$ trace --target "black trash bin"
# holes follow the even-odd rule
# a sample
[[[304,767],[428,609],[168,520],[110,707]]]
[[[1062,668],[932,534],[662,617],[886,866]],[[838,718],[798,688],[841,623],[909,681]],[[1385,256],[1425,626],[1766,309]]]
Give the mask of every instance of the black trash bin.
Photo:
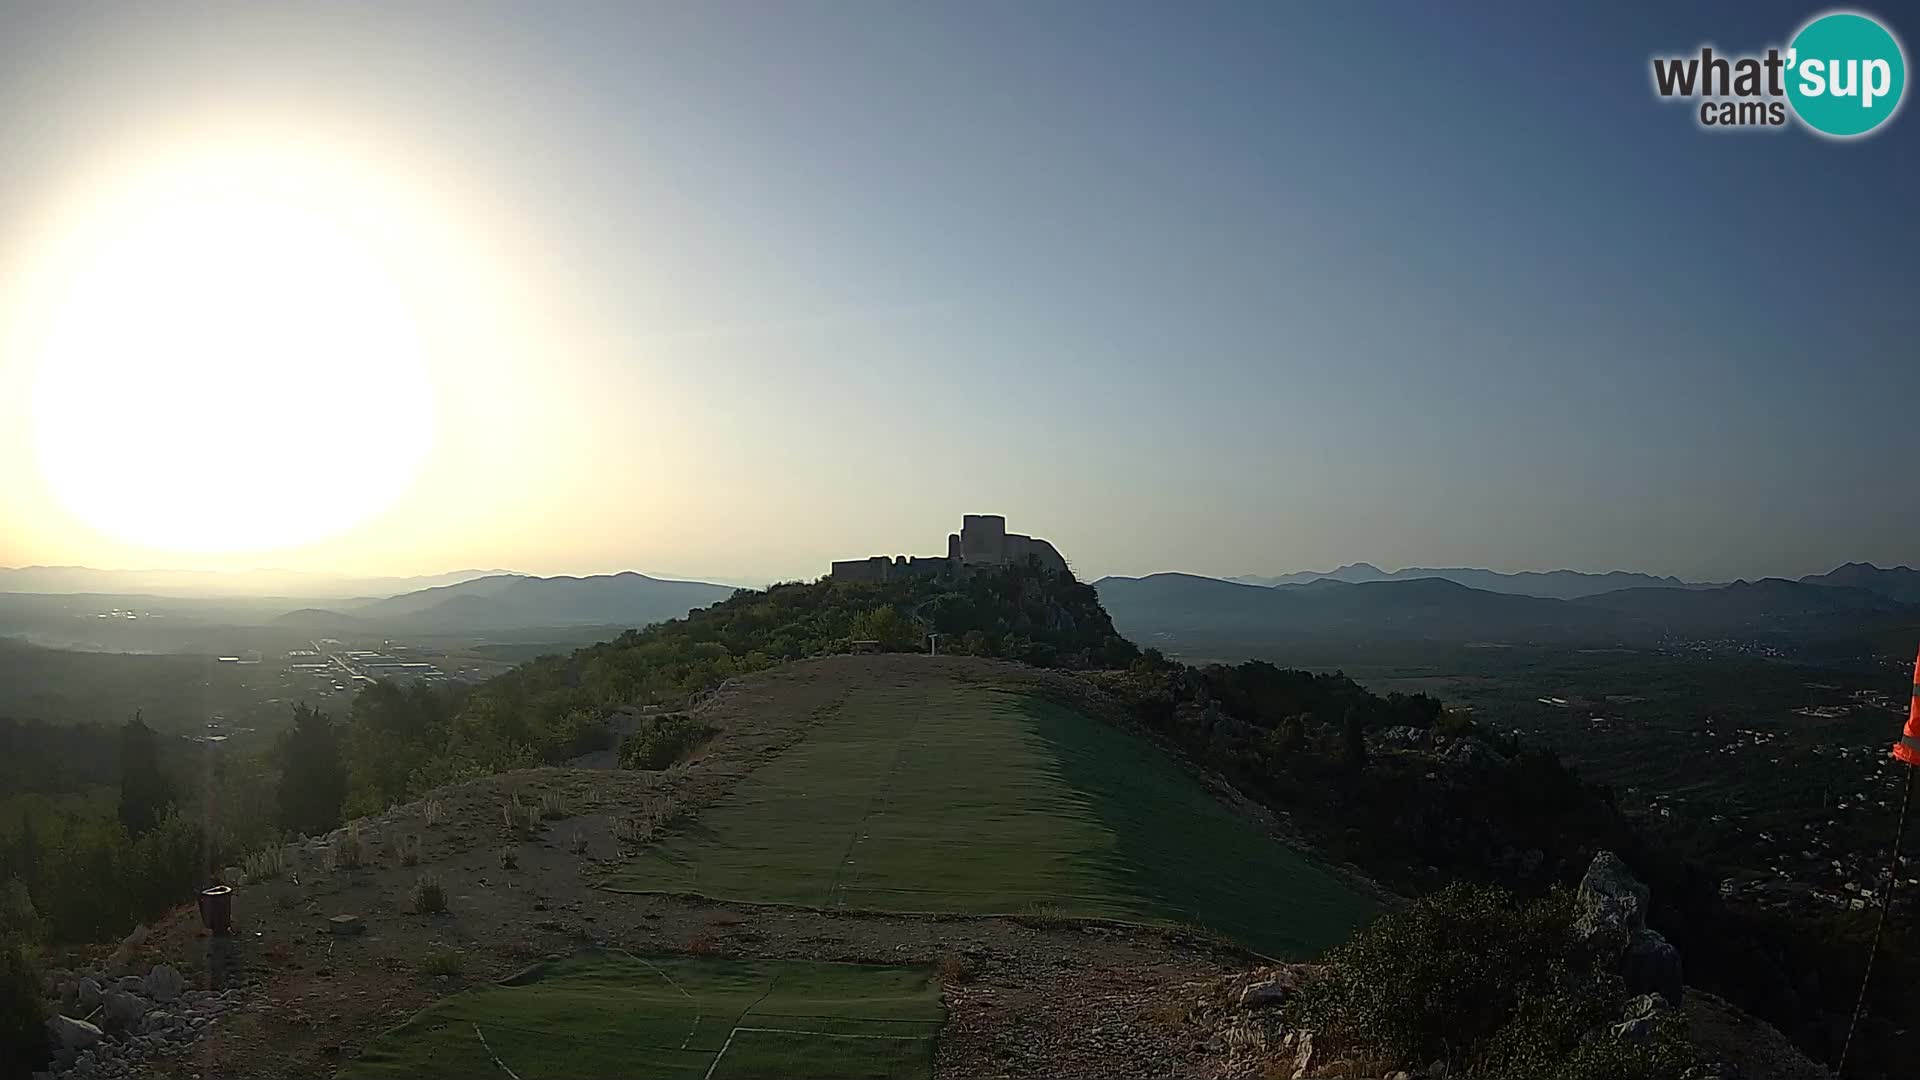
[[[212,934],[223,936],[229,933],[231,926],[231,906],[232,888],[225,885],[217,885],[201,891],[198,903],[203,924]]]

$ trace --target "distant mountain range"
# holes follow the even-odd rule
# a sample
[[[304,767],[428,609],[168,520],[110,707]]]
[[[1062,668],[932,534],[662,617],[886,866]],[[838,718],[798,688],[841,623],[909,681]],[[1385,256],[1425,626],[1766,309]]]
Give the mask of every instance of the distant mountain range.
[[[692,609],[708,606],[733,595],[734,587],[700,582],[659,579],[633,572],[610,575],[542,578],[518,575],[498,575],[338,606],[332,611],[357,623],[413,630],[499,630],[516,628],[596,625],[637,627],[684,616]],[[319,625],[326,613],[307,609],[283,616],[305,626]]]
[[[1641,587],[1689,589],[1714,588],[1718,585],[1686,582],[1680,579],[1620,571],[1597,574],[1565,570],[1541,572],[1504,573],[1474,568],[1409,568],[1388,572],[1366,562],[1357,562],[1324,573],[1307,571],[1271,577],[1241,576],[1228,579],[1235,582],[1269,587],[1331,580],[1355,584],[1371,582],[1439,578],[1489,592],[1559,599],[1572,599],[1626,588]]]
[[[135,595],[204,598],[249,596],[258,597],[333,598],[387,596],[496,576],[517,576],[508,571],[473,569],[413,577],[351,576],[276,569],[235,571],[145,570],[105,570],[73,566],[32,566],[20,568],[0,568],[0,593]]]
[[[330,591],[351,585],[375,587],[352,597],[311,596],[293,590],[258,596],[237,591],[237,576],[188,577],[170,572],[153,576],[68,568],[31,568],[0,572],[0,633],[48,634],[51,629],[71,629],[82,616],[90,628],[112,609],[141,615],[125,623],[115,641],[137,628],[176,632],[209,627],[269,627],[311,634],[353,633],[365,636],[404,633],[458,634],[575,627],[639,627],[679,617],[732,596],[735,586],[657,578],[634,572],[583,577],[459,573],[420,579],[313,578],[312,586]],[[418,581],[428,584],[387,594],[385,587]],[[74,591],[89,586],[115,586],[114,591]],[[39,585],[46,591],[22,591],[25,585]],[[185,591],[194,583],[205,587],[196,593]]]
[[[1906,603],[1920,603],[1920,572],[1904,565],[1885,569],[1866,563],[1848,563],[1826,574],[1810,576],[1800,579],[1803,583],[1864,589]]]
[[[1470,587],[1449,577],[1388,575],[1353,583],[1326,576],[1300,583],[1267,586],[1181,574],[1102,578],[1094,584],[1118,629],[1145,644],[1157,637],[1223,641],[1312,637],[1514,641],[1621,640],[1663,635],[1729,636],[1787,632],[1813,632],[1901,622],[1920,624],[1920,574],[1904,567],[1888,570],[1852,563],[1831,573],[1796,581],[1777,579],[1716,585],[1637,586],[1562,598]],[[1556,575],[1505,575],[1476,570],[1506,585],[1531,584]],[[1604,579],[1616,576],[1562,573],[1567,586],[1573,578]]]

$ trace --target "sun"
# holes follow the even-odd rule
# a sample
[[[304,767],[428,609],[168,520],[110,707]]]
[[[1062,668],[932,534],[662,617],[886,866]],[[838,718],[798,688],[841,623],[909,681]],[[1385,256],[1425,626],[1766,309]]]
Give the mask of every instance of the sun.
[[[40,472],[61,504],[87,525],[126,544],[190,553],[268,551],[314,542],[350,529],[389,506],[412,486],[433,441],[434,403],[419,333],[400,288],[369,246],[323,207],[242,178],[177,185],[96,222],[51,295],[39,344],[31,417]]]

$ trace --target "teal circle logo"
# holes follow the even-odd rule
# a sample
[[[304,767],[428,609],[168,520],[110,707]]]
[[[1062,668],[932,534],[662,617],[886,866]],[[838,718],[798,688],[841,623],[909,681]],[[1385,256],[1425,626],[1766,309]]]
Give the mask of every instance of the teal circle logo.
[[[1891,32],[1874,18],[1851,12],[1835,12],[1816,18],[1801,29],[1789,45],[1787,97],[1800,120],[1818,133],[1839,139],[1867,134],[1891,118],[1901,105],[1905,84],[1905,60],[1902,48]]]

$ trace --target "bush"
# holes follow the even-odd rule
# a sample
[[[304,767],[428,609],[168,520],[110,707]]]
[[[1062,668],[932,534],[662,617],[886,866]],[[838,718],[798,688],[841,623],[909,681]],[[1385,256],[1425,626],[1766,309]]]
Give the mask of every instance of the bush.
[[[1654,1037],[1635,1045],[1614,1038],[1607,1025],[1618,1019],[1628,996],[1616,973],[1574,942],[1572,897],[1562,889],[1524,906],[1498,888],[1455,884],[1423,898],[1404,911],[1389,913],[1329,955],[1325,971],[1287,1003],[1289,1020],[1337,1048],[1349,1048],[1414,1067],[1441,1059],[1457,1072],[1513,1080],[1647,1080],[1677,1075],[1688,1056],[1675,1018],[1656,1025]]]
[[[32,945],[44,941],[45,926],[36,909],[25,885],[17,879],[8,879],[0,888],[0,942],[14,942]]]
[[[360,837],[357,822],[349,825],[330,850],[330,856],[334,869],[354,870],[360,868],[365,860],[365,847]]]
[[[633,735],[621,747],[621,764],[624,769],[659,770],[667,768],[684,757],[713,733],[713,728],[697,718],[683,713],[651,718]]]
[[[464,971],[464,955],[453,948],[436,948],[427,954],[423,966],[426,973],[430,976],[460,977]]]
[[[0,1079],[24,1078],[44,1067],[50,1053],[39,991],[39,977],[27,948],[16,940],[0,940]]]
[[[412,897],[414,912],[423,915],[441,913],[447,911],[447,898],[444,886],[436,876],[424,874],[417,878],[413,888]]]

